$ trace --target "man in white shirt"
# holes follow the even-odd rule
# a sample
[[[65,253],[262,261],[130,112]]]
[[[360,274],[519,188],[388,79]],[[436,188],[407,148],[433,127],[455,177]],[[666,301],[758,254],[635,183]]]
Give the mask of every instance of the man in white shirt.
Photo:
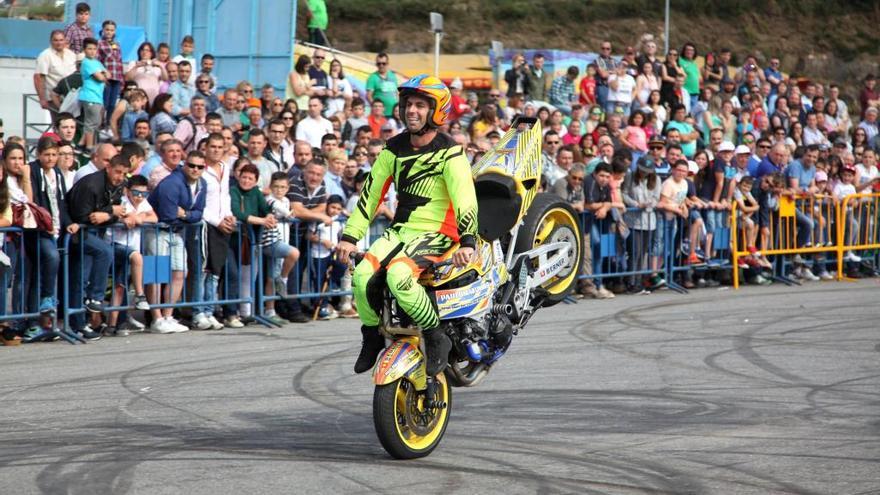
[[[60,80],[76,71],[76,54],[67,48],[67,40],[63,30],[53,30],[50,36],[50,47],[46,48],[37,58],[36,69],[33,77],[35,90],[38,96],[42,109],[50,109],[50,94]]]
[[[326,134],[333,133],[333,127],[331,122],[322,116],[323,105],[320,98],[314,96],[309,99],[308,116],[302,120],[297,124],[296,139],[306,141],[314,148],[320,148],[321,144],[321,138]]]
[[[223,136],[218,133],[213,133],[208,136],[205,151],[205,159],[206,169],[203,177],[206,183],[206,203],[202,218],[207,225],[203,233],[202,240],[206,256],[197,291],[197,300],[206,301],[217,301],[219,280],[224,270],[229,253],[229,237],[237,229],[237,222],[231,211],[231,199],[229,189],[230,169],[223,161],[225,146]],[[205,305],[194,309],[193,323],[200,330],[220,329],[224,326],[213,315],[213,305]],[[229,317],[226,324],[232,328],[241,328],[242,324],[238,318]],[[236,283],[230,283],[230,292],[236,292],[232,286]]]

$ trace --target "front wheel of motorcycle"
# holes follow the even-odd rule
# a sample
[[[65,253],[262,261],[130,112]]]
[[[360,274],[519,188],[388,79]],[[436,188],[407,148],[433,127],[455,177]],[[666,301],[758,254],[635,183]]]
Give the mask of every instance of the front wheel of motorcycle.
[[[579,216],[573,208],[554,194],[542,193],[536,196],[525,217],[518,233],[515,248],[516,253],[524,252],[548,243],[567,242],[572,246],[572,252],[567,261],[558,274],[542,285],[548,294],[543,303],[544,308],[560,302],[573,291],[577,283],[584,246],[581,232]],[[540,268],[535,260],[533,268],[536,272]]]
[[[417,391],[412,383],[405,379],[401,379],[389,384],[377,386],[374,391],[373,406],[374,425],[380,442],[385,450],[395,459],[413,459],[427,456],[435,449],[442,439],[449,421],[451,405],[451,390],[444,376],[441,372],[436,379],[437,386],[432,397],[426,397],[425,393]]]

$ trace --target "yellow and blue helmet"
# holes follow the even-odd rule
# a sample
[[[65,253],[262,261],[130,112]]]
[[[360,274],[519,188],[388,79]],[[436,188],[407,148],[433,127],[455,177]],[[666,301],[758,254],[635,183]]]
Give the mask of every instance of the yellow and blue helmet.
[[[408,97],[416,94],[427,98],[431,105],[427,126],[433,128],[439,127],[446,123],[451,109],[451,94],[448,88],[439,78],[425,74],[421,74],[414,77],[399,86],[400,111],[402,115],[406,108],[406,100]]]

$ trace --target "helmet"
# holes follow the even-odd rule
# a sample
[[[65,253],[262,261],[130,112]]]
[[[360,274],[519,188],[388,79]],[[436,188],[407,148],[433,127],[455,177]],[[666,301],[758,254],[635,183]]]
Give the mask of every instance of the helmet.
[[[405,112],[406,106],[406,101],[409,96],[418,95],[427,98],[430,103],[430,108],[425,130],[429,128],[435,128],[443,125],[447,121],[451,106],[451,93],[444,83],[438,78],[425,74],[421,74],[410,79],[404,83],[398,88],[400,96],[400,103],[401,113]]]

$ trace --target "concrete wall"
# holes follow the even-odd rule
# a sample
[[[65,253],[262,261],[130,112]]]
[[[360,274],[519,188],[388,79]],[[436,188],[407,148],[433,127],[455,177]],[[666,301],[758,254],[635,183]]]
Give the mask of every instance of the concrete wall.
[[[32,58],[0,58],[0,116],[4,123],[4,131],[7,137],[13,135],[24,136],[23,125],[24,108],[22,95],[35,93],[33,82],[33,76],[36,60]],[[28,120],[33,123],[50,123],[49,113],[41,109],[38,102],[30,101],[27,106],[28,114]],[[40,134],[38,130],[29,129],[26,137],[35,138]]]

